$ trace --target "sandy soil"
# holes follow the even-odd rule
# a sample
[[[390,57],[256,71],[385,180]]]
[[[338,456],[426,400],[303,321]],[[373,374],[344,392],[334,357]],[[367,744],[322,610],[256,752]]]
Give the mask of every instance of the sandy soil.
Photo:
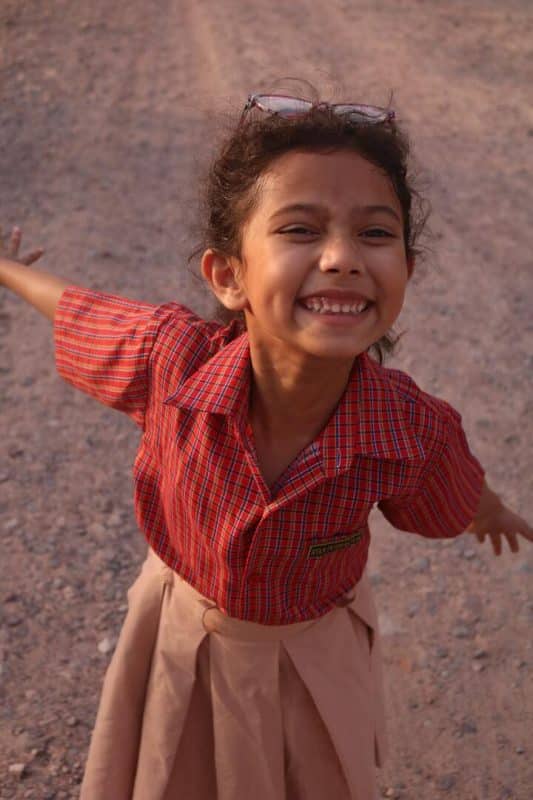
[[[172,0],[75,3],[64,0],[3,0],[0,14],[3,58],[0,114],[1,224],[23,226],[28,244],[47,247],[42,266],[76,283],[155,302],[178,299],[207,314],[211,302],[185,265],[193,243],[197,180],[223,114],[240,106],[249,90],[275,88],[278,78],[291,74],[312,80],[329,97],[353,98],[383,104],[394,89],[394,102],[413,139],[421,178],[434,208],[432,253],[412,287],[400,326],[409,330],[392,365],[408,370],[424,389],[448,399],[461,411],[471,444],[494,486],[521,515],[533,518],[531,258],[533,237],[530,219],[533,124],[530,101],[533,11],[529,0],[475,0],[468,4],[451,0],[313,1]],[[2,575],[0,786],[2,798],[76,798],[104,671],[125,610],[125,594],[146,549],[133,519],[130,470],[138,442],[137,429],[125,418],[73,391],[56,375],[49,322],[4,291],[0,295],[0,520]],[[448,797],[463,800],[529,800],[533,789],[533,750],[531,549],[496,559],[467,535],[446,543],[395,532],[376,516],[371,567],[384,634],[391,756],[379,779],[384,796],[403,799]]]

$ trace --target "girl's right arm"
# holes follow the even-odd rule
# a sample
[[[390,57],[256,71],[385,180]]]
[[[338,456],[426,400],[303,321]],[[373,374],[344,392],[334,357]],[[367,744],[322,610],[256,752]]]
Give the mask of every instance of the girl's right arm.
[[[21,232],[16,227],[12,232],[8,246],[4,248],[0,243],[0,286],[4,286],[14,292],[33,306],[53,322],[56,309],[60,298],[69,283],[46,272],[34,269],[28,266],[39,258],[44,252],[40,249],[34,251],[22,258],[17,257],[21,239]]]

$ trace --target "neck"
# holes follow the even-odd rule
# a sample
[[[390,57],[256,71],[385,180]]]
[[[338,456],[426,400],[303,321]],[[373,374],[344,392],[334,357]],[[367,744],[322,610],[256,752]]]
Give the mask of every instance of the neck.
[[[348,382],[353,362],[340,362],[321,359],[287,357],[275,363],[268,353],[251,350],[253,377],[250,396],[250,418],[252,426],[266,436],[276,439],[280,437],[303,437],[312,440],[324,427],[340,400]]]

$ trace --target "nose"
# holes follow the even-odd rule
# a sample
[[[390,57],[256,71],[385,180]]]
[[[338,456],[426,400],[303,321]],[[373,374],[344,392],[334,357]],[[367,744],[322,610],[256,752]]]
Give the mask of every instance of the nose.
[[[365,271],[365,267],[363,255],[356,241],[350,236],[340,236],[340,235],[327,241],[321,254],[319,265],[321,271],[335,273],[358,274]]]

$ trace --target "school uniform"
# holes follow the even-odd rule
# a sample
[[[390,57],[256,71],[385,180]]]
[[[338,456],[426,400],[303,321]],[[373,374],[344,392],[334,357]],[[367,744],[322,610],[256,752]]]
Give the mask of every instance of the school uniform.
[[[251,371],[248,337],[241,324],[205,321],[177,302],[156,306],[70,285],[62,295],[54,321],[57,370],[67,381],[104,403],[128,414],[143,431],[133,469],[136,517],[149,545],[149,555],[128,596],[129,610],[105,682],[81,793],[82,800],[229,800],[247,796],[259,800],[318,800],[328,795],[339,800],[368,800],[376,795],[374,763],[381,763],[385,749],[379,642],[376,615],[365,570],[370,539],[367,517],[375,503],[395,527],[430,537],[451,537],[463,532],[477,511],[483,480],[483,469],[469,449],[458,413],[445,402],[422,392],[405,373],[381,367],[365,353],[356,358],[346,390],[326,426],[269,489],[259,471],[248,414]]]

